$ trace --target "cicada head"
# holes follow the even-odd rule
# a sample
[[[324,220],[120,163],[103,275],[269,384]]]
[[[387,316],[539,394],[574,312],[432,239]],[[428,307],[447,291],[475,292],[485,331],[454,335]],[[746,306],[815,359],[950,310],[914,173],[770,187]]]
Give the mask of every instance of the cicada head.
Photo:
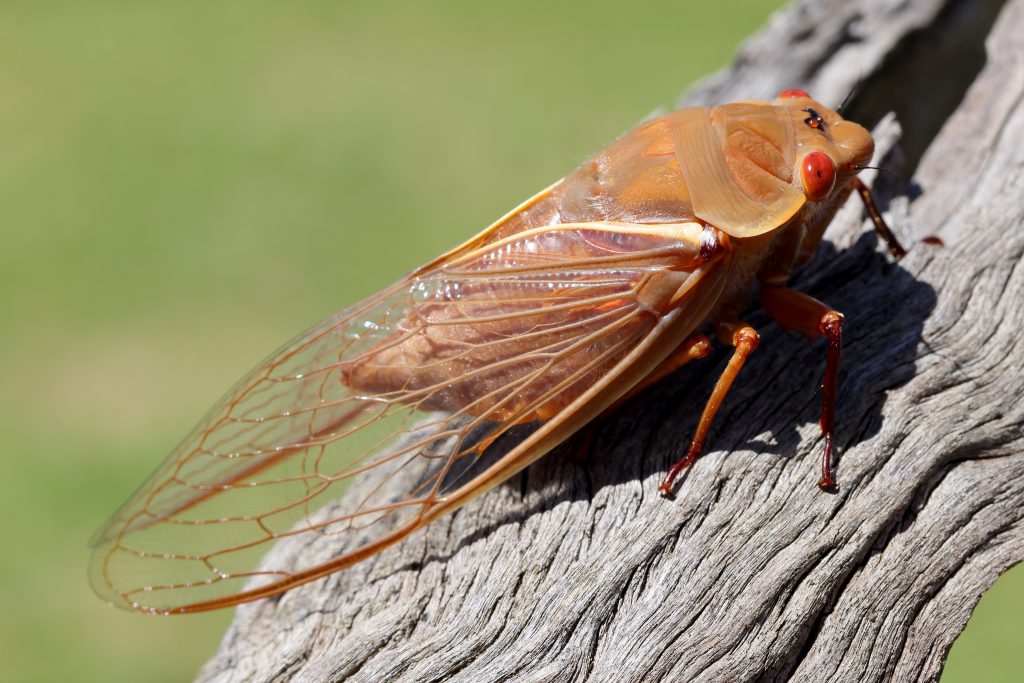
[[[874,150],[874,142],[870,133],[860,125],[844,119],[839,114],[812,98],[803,90],[785,90],[777,98],[774,103],[791,117],[794,131],[794,180],[799,180],[807,200],[813,202],[819,202],[829,197],[835,188],[842,188],[859,169],[870,161]]]
[[[859,168],[870,160],[874,145],[870,133],[797,89],[783,92],[774,102],[744,101],[707,108],[682,109],[665,117],[675,130],[674,145],[695,216],[735,237],[747,238],[773,232],[798,216],[806,216],[824,203],[835,203]]]

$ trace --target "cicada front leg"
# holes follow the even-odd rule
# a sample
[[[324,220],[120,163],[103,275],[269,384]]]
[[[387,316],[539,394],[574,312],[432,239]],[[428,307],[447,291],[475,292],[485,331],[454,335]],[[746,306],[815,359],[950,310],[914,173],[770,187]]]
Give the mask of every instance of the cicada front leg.
[[[828,341],[828,356],[824,379],[822,383],[822,413],[820,423],[825,442],[821,463],[820,489],[833,492],[837,488],[832,473],[833,433],[835,421],[835,405],[837,381],[841,352],[843,315],[814,298],[795,290],[779,287],[762,286],[760,299],[765,310],[784,329],[799,332],[807,336],[809,340],[817,336],[825,336]]]
[[[759,335],[754,328],[731,315],[725,315],[715,326],[715,333],[720,342],[734,347],[734,352],[728,364],[716,384],[706,404],[686,455],[672,466],[659,487],[659,492],[670,497],[673,483],[680,472],[692,464],[701,453],[712,422],[732,384],[748,358],[759,343]]]

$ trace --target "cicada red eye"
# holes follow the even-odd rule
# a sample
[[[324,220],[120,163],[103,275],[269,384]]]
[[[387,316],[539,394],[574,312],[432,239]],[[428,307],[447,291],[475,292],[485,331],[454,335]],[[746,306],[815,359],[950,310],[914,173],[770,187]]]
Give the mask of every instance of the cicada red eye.
[[[777,97],[779,99],[802,98],[806,98],[810,99],[811,96],[805,91],[801,89],[788,89],[779,93]]]
[[[835,165],[831,157],[820,151],[814,151],[805,156],[802,163],[802,179],[806,197],[811,201],[820,201],[831,193],[835,183]]]

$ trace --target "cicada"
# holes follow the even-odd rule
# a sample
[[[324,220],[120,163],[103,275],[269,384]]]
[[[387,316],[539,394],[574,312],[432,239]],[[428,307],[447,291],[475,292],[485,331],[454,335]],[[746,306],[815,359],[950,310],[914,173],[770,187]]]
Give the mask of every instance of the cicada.
[[[872,157],[874,142],[869,132],[799,90],[788,90],[771,102],[753,101],[684,109],[650,119],[477,235],[385,289],[303,332],[247,375],[224,397],[95,537],[90,577],[97,592],[115,605],[152,613],[187,613],[219,608],[277,594],[346,567],[379,552],[511,477],[627,398],[710,350],[713,337],[733,351],[705,406],[689,449],[667,474],[659,489],[669,494],[676,475],[700,454],[716,412],[760,337],[741,317],[755,286],[763,309],[784,328],[828,339],[820,426],[825,437],[819,486],[833,489],[832,434],[843,315],[786,284],[790,273],[810,259],[835,212],[854,190],[862,197],[877,230],[897,258],[904,253],[856,176]],[[309,566],[272,566],[260,558],[281,538],[339,536],[346,550]]]

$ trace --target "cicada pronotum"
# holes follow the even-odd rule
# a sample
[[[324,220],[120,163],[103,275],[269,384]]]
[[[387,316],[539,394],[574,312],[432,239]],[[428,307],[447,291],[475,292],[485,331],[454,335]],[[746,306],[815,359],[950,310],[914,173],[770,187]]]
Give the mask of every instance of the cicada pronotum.
[[[809,260],[841,203],[856,189],[894,256],[904,254],[855,174],[870,160],[874,144],[870,133],[798,90],[790,90],[771,102],[746,102],[686,109],[648,120],[558,182],[525,202],[475,237],[370,297],[311,328],[280,349],[229,392],[95,538],[91,575],[96,592],[120,606],[155,613],[186,613],[224,607],[275,594],[341,569],[384,549],[512,476],[617,404],[711,349],[710,334],[734,351],[705,406],[688,451],[659,487],[667,494],[678,472],[697,458],[722,400],[758,340],[758,333],[739,317],[756,281],[762,306],[784,328],[828,339],[821,426],[825,438],[819,486],[832,489],[831,442],[843,316],[823,303],[785,286],[790,272]],[[351,536],[350,549],[327,562],[299,568],[267,566],[259,560],[278,538],[317,534]],[[398,496],[388,484],[415,466],[423,475]],[[349,504],[343,511],[331,503],[344,495]]]

